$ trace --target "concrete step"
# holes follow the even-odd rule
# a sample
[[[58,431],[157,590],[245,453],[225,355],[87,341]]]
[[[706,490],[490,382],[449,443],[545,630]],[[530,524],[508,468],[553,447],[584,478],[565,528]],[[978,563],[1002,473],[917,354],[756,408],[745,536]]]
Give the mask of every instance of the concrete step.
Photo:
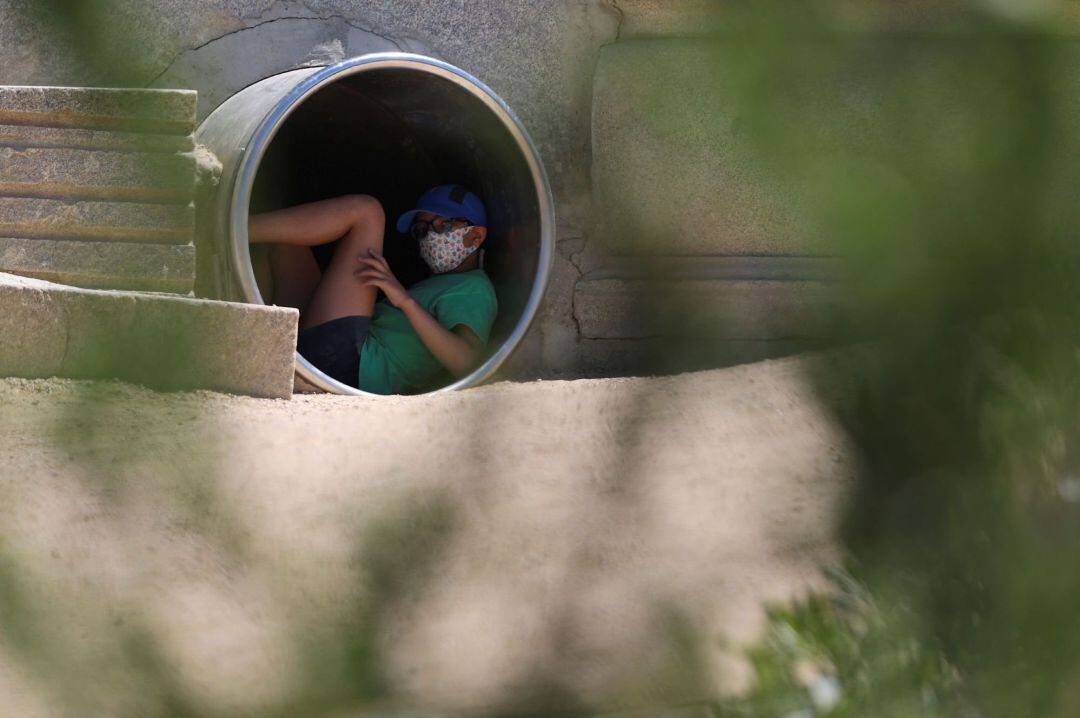
[[[95,200],[119,200],[186,204],[194,198],[196,170],[194,157],[188,154],[138,153],[62,148],[29,148],[3,147],[0,151],[0,195],[20,197]]]
[[[586,267],[584,279],[613,279],[722,280],[811,280],[834,283],[840,275],[840,265],[835,258],[826,257],[778,256],[726,256],[704,255],[682,256],[658,255],[622,255],[596,258],[595,266]]]
[[[50,239],[0,238],[0,270],[29,277],[34,277],[77,287],[105,289],[125,289],[187,293],[194,287],[195,245],[170,245]]]
[[[0,237],[91,239],[158,244],[189,244],[192,240],[195,224],[195,211],[192,205],[167,205],[121,202],[75,201],[44,199],[0,197]]]
[[[292,392],[298,314],[295,309],[213,301],[156,294],[78,289],[0,272],[0,376],[92,378],[116,378],[164,390],[206,389],[271,398],[289,398]]]
[[[196,93],[185,91],[47,87],[0,87],[0,270],[81,287],[188,293],[195,286],[194,203],[197,167],[193,151]]]
[[[0,86],[0,124],[93,129],[178,135],[190,135],[194,129],[196,115],[197,93],[185,90],[160,90],[101,88],[23,86]]]
[[[812,340],[714,340],[707,337],[695,338],[686,337],[676,338],[665,337],[644,339],[582,339],[577,346],[577,372],[584,377],[669,375],[752,363],[820,350],[827,347],[825,342]]]
[[[0,146],[23,148],[28,147],[42,147],[152,152],[189,152],[195,147],[192,135],[152,134],[120,131],[11,125],[0,125]]]

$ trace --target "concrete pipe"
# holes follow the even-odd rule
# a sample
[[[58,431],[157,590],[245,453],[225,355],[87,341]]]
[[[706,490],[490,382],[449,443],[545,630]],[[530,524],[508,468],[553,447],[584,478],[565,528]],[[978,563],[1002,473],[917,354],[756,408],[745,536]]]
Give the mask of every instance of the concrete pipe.
[[[211,195],[200,202],[199,294],[254,303],[264,303],[249,248],[247,228],[248,214],[344,194],[372,194],[384,204],[387,216],[386,255],[405,286],[422,277],[425,270],[412,243],[394,231],[395,217],[411,208],[422,191],[437,184],[455,181],[475,189],[486,201],[490,238],[485,244],[484,267],[495,285],[500,307],[483,365],[456,382],[447,374],[429,391],[445,391],[473,386],[490,377],[518,345],[533,320],[547,284],[553,254],[555,225],[553,200],[542,162],[526,130],[503,100],[477,79],[450,64],[423,56],[401,53],[377,53],[347,60],[332,66],[300,69],[269,77],[233,95],[206,118],[196,133],[197,141],[213,152],[223,165],[220,181]],[[329,378],[298,353],[297,374],[311,386],[333,393],[366,394]]]

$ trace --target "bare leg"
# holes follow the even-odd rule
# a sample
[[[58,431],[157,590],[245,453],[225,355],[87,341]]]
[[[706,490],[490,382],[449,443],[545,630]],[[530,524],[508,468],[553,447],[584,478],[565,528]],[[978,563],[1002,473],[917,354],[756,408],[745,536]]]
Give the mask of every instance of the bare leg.
[[[382,207],[374,198],[366,197],[354,203],[353,222],[335,250],[334,255],[313,295],[302,323],[302,329],[347,316],[372,316],[378,288],[371,286],[359,286],[353,272],[358,268],[357,259],[362,256],[368,256],[368,250],[382,251],[385,222],[385,215]]]
[[[283,302],[287,299],[308,305],[301,322],[302,329],[347,316],[371,316],[378,289],[358,285],[353,275],[359,256],[366,256],[369,249],[382,250],[386,215],[377,200],[367,195],[351,195],[306,204],[252,216],[249,220],[249,241],[253,243],[276,243],[277,261],[272,253],[275,286],[282,282],[289,288],[282,292],[275,288],[275,298]],[[313,289],[313,281],[318,270],[308,247],[327,243],[340,239],[330,265]]]
[[[273,287],[272,302],[277,305],[297,308],[304,313],[323,275],[309,247],[283,244],[269,245],[269,260]]]
[[[308,203],[270,212],[254,215],[249,218],[248,231],[250,243],[275,243],[306,246],[314,246],[332,242],[342,237],[351,230],[359,218],[372,203],[379,204],[374,198],[366,195],[349,195]]]

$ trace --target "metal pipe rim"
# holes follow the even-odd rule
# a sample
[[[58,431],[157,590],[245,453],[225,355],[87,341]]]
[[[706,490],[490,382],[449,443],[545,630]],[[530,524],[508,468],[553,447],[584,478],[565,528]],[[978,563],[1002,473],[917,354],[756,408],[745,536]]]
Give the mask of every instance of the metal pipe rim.
[[[313,70],[278,102],[257,127],[243,153],[233,186],[230,220],[232,258],[244,297],[249,302],[265,304],[257,285],[249,253],[247,223],[254,180],[264,155],[285,120],[309,97],[330,82],[373,69],[414,69],[449,80],[472,94],[497,116],[516,142],[533,178],[540,224],[540,243],[536,273],[528,299],[513,330],[491,357],[467,376],[429,393],[449,392],[479,384],[494,374],[516,348],[535,319],[548,282],[553,261],[555,216],[554,202],[546,172],[534,143],[518,117],[505,102],[485,84],[467,72],[441,60],[412,53],[386,52],[365,55]],[[305,381],[326,392],[351,395],[378,396],[349,386],[328,377],[297,352],[297,372]]]

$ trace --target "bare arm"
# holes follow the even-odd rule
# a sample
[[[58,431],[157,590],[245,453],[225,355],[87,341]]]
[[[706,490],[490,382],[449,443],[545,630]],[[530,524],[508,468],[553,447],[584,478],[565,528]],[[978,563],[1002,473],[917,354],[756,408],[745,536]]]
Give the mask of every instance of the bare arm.
[[[465,376],[476,366],[482,347],[480,339],[466,325],[458,325],[451,331],[444,327],[412,297],[400,307],[425,346],[439,362],[457,378]]]
[[[452,331],[445,328],[413,298],[407,292],[393,274],[384,258],[377,251],[371,251],[369,257],[357,259],[361,267],[353,273],[362,285],[372,285],[381,288],[391,303],[402,311],[425,346],[440,363],[457,378],[463,377],[475,367],[482,354],[483,344],[474,332],[464,325],[457,325]]]

